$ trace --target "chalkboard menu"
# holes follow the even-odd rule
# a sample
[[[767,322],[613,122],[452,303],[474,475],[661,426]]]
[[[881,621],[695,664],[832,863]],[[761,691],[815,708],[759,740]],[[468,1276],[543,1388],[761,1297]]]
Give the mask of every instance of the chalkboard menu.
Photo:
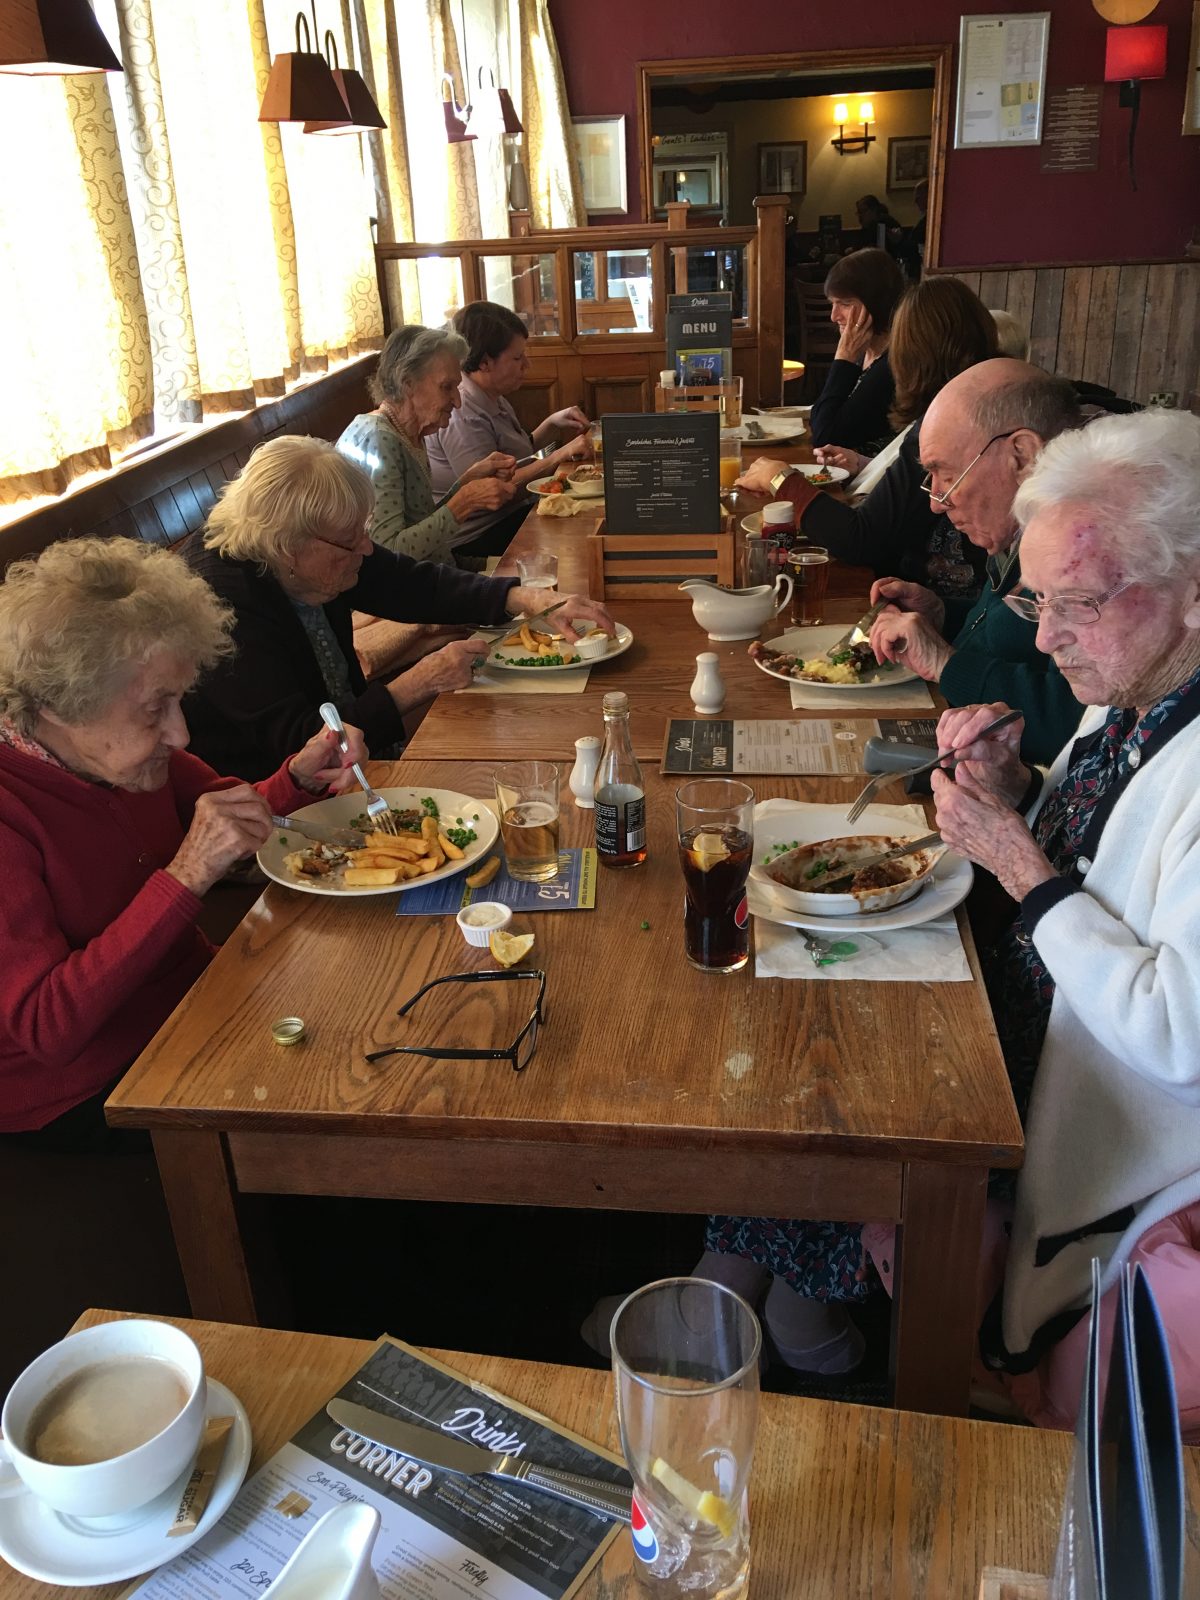
[[[606,529],[613,533],[718,533],[722,527],[719,479],[720,416],[716,412],[693,414],[609,414],[603,420]]]
[[[681,385],[715,384],[732,377],[732,293],[728,291],[668,295],[666,327],[667,365],[675,369],[677,380]]]

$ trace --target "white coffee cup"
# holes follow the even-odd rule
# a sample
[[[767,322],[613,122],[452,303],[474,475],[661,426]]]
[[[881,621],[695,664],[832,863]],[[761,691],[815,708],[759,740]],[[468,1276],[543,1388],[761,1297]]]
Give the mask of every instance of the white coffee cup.
[[[206,1413],[207,1391],[203,1359],[194,1341],[180,1329],[166,1323],[140,1318],[101,1324],[71,1335],[39,1356],[13,1383],[0,1414],[0,1498],[28,1492],[60,1512],[84,1518],[112,1517],[138,1509],[170,1487],[196,1456]],[[141,1356],[167,1361],[181,1373],[187,1398],[182,1408],[160,1432],[137,1447],[107,1459],[83,1465],[64,1465],[42,1462],[30,1453],[29,1427],[41,1403],[67,1379],[86,1368],[117,1359]]]

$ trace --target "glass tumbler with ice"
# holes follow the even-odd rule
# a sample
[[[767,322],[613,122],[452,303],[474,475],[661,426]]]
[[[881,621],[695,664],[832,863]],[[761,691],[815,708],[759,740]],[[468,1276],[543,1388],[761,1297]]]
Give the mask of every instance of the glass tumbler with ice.
[[[746,1595],[750,1557],[747,1489],[756,1431],[761,1333],[754,1312],[740,1296],[721,1285],[702,1279],[674,1278],[651,1284],[627,1297],[614,1316],[611,1339],[619,1426],[624,1454],[635,1481],[631,1531],[639,1581],[663,1600],[737,1600]]]

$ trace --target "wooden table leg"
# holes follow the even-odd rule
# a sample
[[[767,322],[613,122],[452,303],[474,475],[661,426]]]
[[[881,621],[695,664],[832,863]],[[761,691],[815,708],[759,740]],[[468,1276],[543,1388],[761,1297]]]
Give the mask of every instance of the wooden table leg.
[[[258,1318],[239,1220],[234,1184],[224,1136],[214,1131],[163,1130],[153,1132],[153,1144],[194,1318],[258,1326]]]
[[[892,1335],[893,1402],[898,1408],[945,1415],[965,1415],[968,1407],[970,1375],[979,1318],[977,1299],[987,1179],[987,1168],[911,1162],[905,1168],[902,1225],[898,1231]]]

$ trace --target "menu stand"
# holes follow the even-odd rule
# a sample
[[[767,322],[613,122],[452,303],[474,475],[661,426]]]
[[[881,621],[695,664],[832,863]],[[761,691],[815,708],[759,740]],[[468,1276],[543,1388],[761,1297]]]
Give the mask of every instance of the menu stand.
[[[742,419],[742,378],[735,378],[707,385],[678,385],[665,388],[660,384],[655,387],[655,413],[683,412],[700,413],[718,412],[722,415],[722,428],[740,427]]]
[[[995,1567],[985,1567],[981,1577],[978,1600],[1050,1600],[1052,1589],[1051,1579]]]
[[[678,592],[678,584],[690,578],[706,578],[728,588],[734,585],[734,539],[733,532],[616,534],[608,531],[604,519],[588,538],[590,593],[603,599],[674,598],[690,603],[690,595]]]

